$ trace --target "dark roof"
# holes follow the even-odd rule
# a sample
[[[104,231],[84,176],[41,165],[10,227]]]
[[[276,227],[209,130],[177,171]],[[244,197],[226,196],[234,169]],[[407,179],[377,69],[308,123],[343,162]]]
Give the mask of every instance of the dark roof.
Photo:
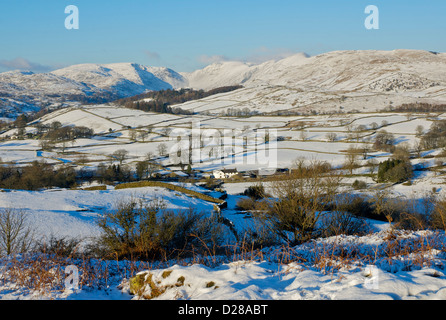
[[[222,172],[225,173],[238,173],[237,169],[223,169]]]

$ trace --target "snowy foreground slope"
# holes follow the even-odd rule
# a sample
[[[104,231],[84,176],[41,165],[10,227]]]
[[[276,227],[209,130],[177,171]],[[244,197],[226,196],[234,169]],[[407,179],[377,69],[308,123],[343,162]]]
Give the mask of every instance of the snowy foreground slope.
[[[107,288],[97,289],[83,288],[77,291],[63,289],[42,293],[21,288],[6,281],[0,281],[0,298],[5,299],[75,299],[87,300],[118,299],[122,300],[152,298],[156,300],[184,299],[189,300],[395,300],[446,299],[445,255],[444,250],[445,239],[444,235],[427,232],[395,232],[384,231],[363,237],[342,236],[319,240],[293,248],[269,248],[231,262],[219,261],[219,257],[208,257],[206,261],[214,265],[211,267],[191,261],[173,262],[161,268],[154,266],[137,274],[144,281],[144,285],[137,287],[136,295],[129,294],[132,288],[128,280],[122,276],[129,267],[122,262],[119,270],[115,262],[111,262],[106,266],[110,272]],[[412,246],[414,252],[410,254],[397,246]],[[395,239],[389,242],[389,236]]]
[[[178,288],[167,289],[165,293],[155,299],[191,299],[202,300],[206,299],[213,300],[218,299],[233,300],[355,300],[446,299],[446,280],[443,273],[433,268],[425,268],[409,271],[399,271],[393,272],[372,266],[330,273],[303,266],[298,263],[292,263],[283,265],[269,262],[252,262],[240,261],[220,266],[214,269],[198,265],[187,267],[175,266],[168,269],[173,271],[169,278],[163,279],[162,274],[166,269],[151,271],[153,278],[161,281],[160,286],[167,285],[174,285],[180,276],[186,277],[185,286]],[[147,285],[143,294],[150,294],[150,289]],[[216,283],[210,287],[209,283]]]
[[[36,239],[44,237],[73,238],[85,241],[100,234],[100,230],[97,224],[98,217],[105,212],[113,209],[119,201],[137,198],[149,202],[161,199],[168,210],[185,210],[191,207],[198,207],[205,211],[212,212],[213,208],[212,204],[161,188],[149,188],[140,188],[142,189],[94,191],[72,190],[65,190],[59,189],[36,192],[18,190],[0,193],[0,208],[14,207],[29,214],[29,223],[33,226]]]

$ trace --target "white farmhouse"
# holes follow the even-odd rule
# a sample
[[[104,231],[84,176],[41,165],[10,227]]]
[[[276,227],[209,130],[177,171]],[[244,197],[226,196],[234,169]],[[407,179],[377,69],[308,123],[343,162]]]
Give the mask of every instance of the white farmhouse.
[[[222,170],[214,170],[213,173],[214,178],[219,179],[226,179],[231,178],[236,175],[238,174],[238,173],[237,169],[224,169]]]

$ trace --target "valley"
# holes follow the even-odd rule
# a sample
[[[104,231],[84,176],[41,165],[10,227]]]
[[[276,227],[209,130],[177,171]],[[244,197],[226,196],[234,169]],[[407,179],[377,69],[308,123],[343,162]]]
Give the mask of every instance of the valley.
[[[277,299],[341,299],[355,294],[361,298],[444,298],[444,237],[446,158],[446,57],[444,53],[410,50],[388,51],[353,51],[333,52],[313,57],[300,54],[279,60],[256,64],[233,61],[217,63],[191,73],[179,73],[167,68],[148,67],[132,63],[76,65],[48,73],[9,72],[0,74],[0,95],[4,112],[0,142],[0,212],[6,214],[13,209],[26,217],[40,254],[54,257],[81,267],[80,260],[96,261],[105,266],[104,278],[84,281],[85,289],[77,293],[56,288],[32,291],[38,297],[64,299],[103,296],[96,288],[106,278],[106,292],[117,299],[197,299],[204,298]],[[232,90],[181,103],[163,104],[170,112],[141,111],[135,105],[155,100],[143,95],[164,90],[209,90],[236,85]],[[0,296],[27,298],[26,286],[13,290],[9,280],[0,284]],[[380,287],[368,287],[371,276],[379,275]],[[35,260],[19,260],[13,263],[34,264]],[[422,284],[428,284],[432,290],[425,291]],[[9,259],[10,251],[1,258]]]

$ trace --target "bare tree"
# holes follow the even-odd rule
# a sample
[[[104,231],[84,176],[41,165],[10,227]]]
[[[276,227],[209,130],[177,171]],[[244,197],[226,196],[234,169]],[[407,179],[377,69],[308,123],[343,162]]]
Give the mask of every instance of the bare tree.
[[[52,141],[45,139],[43,139],[39,141],[39,147],[44,151],[51,151],[54,147],[54,143]]]
[[[129,136],[131,141],[136,141],[137,136],[138,132],[134,129],[130,129],[129,132]]]
[[[166,144],[162,143],[160,144],[159,144],[157,148],[159,155],[163,157],[166,156],[167,150],[167,148]]]
[[[393,149],[393,145],[395,142],[395,138],[393,134],[389,133],[385,130],[380,130],[376,135],[374,145],[373,145],[376,150],[381,150],[390,151]]]
[[[337,134],[333,132],[330,132],[326,134],[326,137],[328,141],[333,142],[337,140]]]
[[[370,124],[371,129],[373,130],[377,130],[379,127],[379,125],[375,122],[374,122]]]
[[[349,170],[351,176],[353,174],[353,170],[358,166],[358,160],[360,152],[361,151],[352,146],[350,146],[345,157],[345,168]]]
[[[418,125],[416,128],[416,137],[421,137],[424,133],[424,127],[422,125]]]
[[[24,212],[9,208],[0,210],[0,254],[4,254],[8,255],[18,253],[22,253],[26,252],[30,249],[32,242],[32,232],[27,223],[26,215]]]
[[[144,141],[145,143],[145,140],[148,136],[149,135],[148,132],[147,132],[143,130],[144,131],[140,131],[139,133],[139,137],[143,143]]]
[[[423,150],[422,144],[418,141],[415,141],[413,146],[413,150],[417,157],[420,158]]]
[[[148,174],[148,162],[146,161],[140,161],[136,163],[136,173],[139,179],[142,179],[147,178]]]
[[[129,152],[127,150],[123,149],[120,149],[113,152],[112,157],[114,157],[119,162],[121,166],[124,161],[125,161],[127,157]]]
[[[154,173],[155,173],[158,168],[158,165],[152,162],[148,162],[147,173],[149,178],[151,178]]]
[[[410,158],[410,148],[408,144],[406,143],[402,143],[404,144],[400,144],[396,147],[395,148],[393,152],[393,156],[394,158],[399,160],[408,161]]]
[[[388,189],[375,189],[370,200],[370,201],[375,213],[378,217],[385,217],[390,224],[394,220],[394,216],[398,209],[398,200],[392,197],[392,192]]]
[[[166,137],[168,137],[172,130],[171,128],[167,127],[163,128],[162,128],[160,132],[161,134],[162,135]]]
[[[370,151],[368,147],[366,146],[364,146],[364,147],[360,149],[360,150],[362,154],[363,160],[367,160],[369,152]]]

